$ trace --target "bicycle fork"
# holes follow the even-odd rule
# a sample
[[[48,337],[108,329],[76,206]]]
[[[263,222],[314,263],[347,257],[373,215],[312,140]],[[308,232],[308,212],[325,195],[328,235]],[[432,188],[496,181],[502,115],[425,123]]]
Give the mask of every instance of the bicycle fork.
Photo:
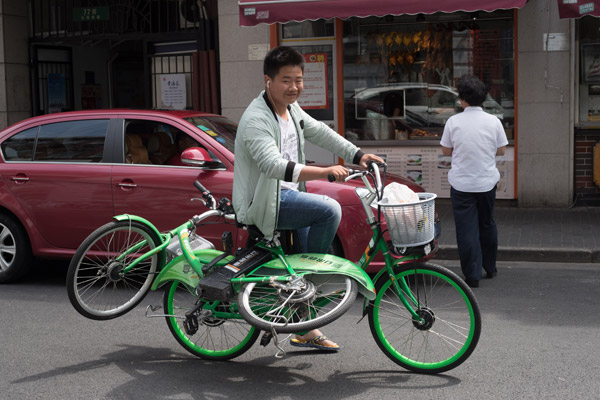
[[[418,312],[421,307],[419,300],[410,289],[404,277],[397,280],[394,271],[394,263],[388,249],[386,244],[381,235],[377,235],[377,239],[370,242],[365,251],[365,253],[359,262],[359,267],[365,269],[369,264],[371,255],[380,250],[384,256],[385,262],[385,269],[381,270],[374,280],[381,279],[385,271],[392,283],[392,288],[394,292],[404,306],[411,315],[414,322],[420,325],[426,324],[425,319]],[[368,306],[372,302],[367,302],[361,320],[365,317]]]

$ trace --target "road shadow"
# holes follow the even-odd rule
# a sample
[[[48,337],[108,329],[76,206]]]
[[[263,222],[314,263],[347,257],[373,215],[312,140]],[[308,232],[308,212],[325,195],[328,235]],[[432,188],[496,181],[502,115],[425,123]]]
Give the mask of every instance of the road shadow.
[[[94,371],[99,376],[101,369],[115,366],[131,377],[129,381],[112,388],[102,395],[103,398],[181,398],[204,399],[208,398],[229,399],[257,399],[280,398],[299,399],[322,398],[339,399],[359,395],[374,388],[381,391],[394,390],[398,398],[403,390],[436,389],[458,385],[461,380],[447,375],[420,375],[396,369],[342,373],[338,370],[324,370],[318,381],[308,376],[308,372],[314,372],[314,354],[290,352],[288,356],[299,360],[301,353],[311,362],[299,362],[290,366],[271,356],[245,361],[214,362],[182,356],[166,348],[154,348],[142,346],[120,345],[121,349],[104,355],[100,359],[58,368],[16,380],[10,383],[34,383],[45,379],[58,380],[62,376]]]
[[[59,285],[65,285],[69,264],[68,260],[35,259],[28,273],[18,281],[10,283],[8,284],[23,284],[27,285],[34,284],[46,284],[54,286]]]

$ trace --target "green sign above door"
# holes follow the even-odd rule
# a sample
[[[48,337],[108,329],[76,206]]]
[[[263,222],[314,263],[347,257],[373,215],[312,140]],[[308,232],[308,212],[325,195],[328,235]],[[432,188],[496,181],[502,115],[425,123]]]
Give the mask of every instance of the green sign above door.
[[[73,21],[92,21],[109,20],[109,7],[77,7],[73,9]]]

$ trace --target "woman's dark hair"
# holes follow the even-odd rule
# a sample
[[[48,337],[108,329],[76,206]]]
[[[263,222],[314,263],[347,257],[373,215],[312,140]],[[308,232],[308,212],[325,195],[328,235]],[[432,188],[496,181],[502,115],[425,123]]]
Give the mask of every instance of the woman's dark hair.
[[[282,67],[287,66],[299,66],[303,72],[304,70],[304,57],[297,51],[290,47],[284,46],[280,46],[272,49],[265,57],[263,66],[264,74],[272,78],[274,78]]]
[[[476,77],[472,75],[465,75],[459,78],[457,85],[458,93],[459,98],[465,101],[471,106],[481,106],[485,100],[487,95],[487,91],[484,83]]]

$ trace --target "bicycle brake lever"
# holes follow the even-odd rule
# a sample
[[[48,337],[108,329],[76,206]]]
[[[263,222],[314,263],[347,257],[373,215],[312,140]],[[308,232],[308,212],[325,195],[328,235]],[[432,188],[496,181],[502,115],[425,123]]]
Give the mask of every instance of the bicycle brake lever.
[[[208,207],[206,200],[201,198],[191,198],[190,201],[201,201],[204,206],[207,207]]]

